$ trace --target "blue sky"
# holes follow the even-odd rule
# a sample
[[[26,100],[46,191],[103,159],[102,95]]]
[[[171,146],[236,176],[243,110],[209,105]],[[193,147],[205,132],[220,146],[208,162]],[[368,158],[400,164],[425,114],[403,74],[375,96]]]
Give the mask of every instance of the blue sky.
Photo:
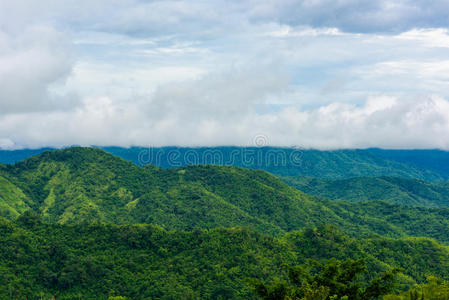
[[[80,145],[156,146],[167,145],[253,145],[255,137],[264,136],[268,144],[323,149],[381,147],[386,148],[449,148],[449,1],[352,1],[346,0],[210,1],[66,0],[16,1],[0,0],[0,148],[9,149],[29,147]]]

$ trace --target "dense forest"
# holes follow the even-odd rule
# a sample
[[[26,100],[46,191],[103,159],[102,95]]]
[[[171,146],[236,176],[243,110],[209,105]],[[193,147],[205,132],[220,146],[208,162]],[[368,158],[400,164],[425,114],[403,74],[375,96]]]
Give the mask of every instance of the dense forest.
[[[348,174],[365,175],[367,169],[358,168],[356,161],[362,161],[357,151],[340,152],[336,154],[313,154],[327,163],[328,172],[324,163],[310,164],[308,170],[316,170],[315,177],[302,177],[294,168],[278,177],[266,171],[236,166],[199,165],[164,168],[151,164],[141,166],[96,148],[75,147],[56,151],[46,151],[16,163],[0,165],[0,299],[98,299],[337,299],[448,299],[449,261],[449,206],[446,199],[447,183],[424,181],[443,177],[443,171],[435,169],[431,171],[371,154],[363,154],[373,161],[380,177],[366,177],[348,178]],[[338,160],[337,176],[332,177],[330,166]]]
[[[38,214],[26,213],[13,222],[1,218],[0,225],[2,250],[0,254],[0,274],[1,278],[0,297],[7,300],[9,295],[14,299],[38,299],[54,296],[58,299],[107,299],[112,296],[120,296],[132,299],[245,299],[258,297],[257,288],[260,284],[271,285],[288,280],[289,270],[310,262],[309,258],[319,263],[327,263],[332,257],[342,261],[350,257],[362,261],[366,270],[354,283],[364,286],[394,270],[403,270],[394,276],[394,285],[384,292],[391,292],[405,290],[417,282],[424,282],[432,273],[441,278],[449,278],[449,251],[446,246],[427,238],[413,238],[393,239],[378,237],[359,239],[350,238],[333,227],[323,226],[316,229],[308,228],[302,231],[295,231],[278,238],[241,228],[183,231],[167,231],[154,225],[62,225],[43,223]]]

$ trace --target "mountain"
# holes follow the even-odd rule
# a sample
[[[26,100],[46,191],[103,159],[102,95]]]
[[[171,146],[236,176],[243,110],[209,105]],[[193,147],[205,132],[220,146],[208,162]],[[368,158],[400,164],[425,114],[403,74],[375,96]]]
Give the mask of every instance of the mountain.
[[[274,176],[264,171],[255,171],[236,167],[214,166],[196,166],[165,170],[152,166],[140,167],[98,149],[90,148],[70,148],[65,150],[49,151],[16,164],[5,166],[2,175],[24,192],[32,209],[41,214],[47,222],[66,224],[85,223],[104,223],[125,224],[148,223],[160,225],[167,229],[181,229],[185,230],[220,227],[243,226],[274,234],[328,222],[344,226],[344,220],[338,217],[321,202],[290,187]]]
[[[308,176],[322,178],[346,178],[366,176],[376,177],[383,176],[389,176],[411,178],[433,181],[449,179],[449,169],[428,169],[426,164],[412,164],[412,159],[401,161],[401,154],[388,157],[385,152],[380,153],[374,149],[360,150],[344,150],[324,151],[293,148],[265,147],[210,147],[188,148],[178,147],[144,148],[135,147],[127,149],[116,147],[103,147],[105,151],[132,161],[138,165],[153,164],[163,168],[172,168],[181,166],[201,164],[213,164],[243,167],[253,169],[262,169],[279,176]],[[434,152],[420,152],[413,156],[418,160],[427,160],[426,156],[432,156]],[[417,150],[404,150],[404,153],[414,152]],[[449,152],[443,152],[449,157]]]
[[[284,278],[286,265],[296,266],[311,258],[323,263],[332,257],[343,258],[365,259],[369,272],[366,277],[375,277],[394,267],[405,268],[400,280],[403,286],[411,286],[416,282],[422,282],[427,276],[432,274],[444,279],[449,278],[449,249],[430,238],[413,238],[393,239],[378,237],[362,239],[352,239],[330,226],[295,231],[278,238],[239,228],[169,232],[151,225],[59,225],[42,223],[38,217],[27,213],[14,222],[0,218],[0,277],[0,299],[49,299],[54,296],[58,299],[109,299],[113,296],[122,296],[134,299],[255,299],[250,279],[254,277],[268,282]]]
[[[335,200],[344,200],[352,202],[367,201],[383,201],[413,206],[440,207],[449,207],[449,182],[428,182],[414,179],[391,177],[360,177],[345,179],[326,179],[307,177],[283,177],[284,181],[304,192],[319,197]]]
[[[264,171],[215,165],[182,167],[174,169],[163,169],[150,165],[141,167],[95,148],[69,148],[63,150],[49,151],[16,164],[3,166],[0,170],[0,174],[8,184],[8,194],[0,208],[7,207],[1,214],[12,219],[28,208],[41,215],[45,222],[64,224],[102,223],[107,224],[154,224],[169,230],[187,230],[242,226],[264,233],[278,236],[290,231],[333,223],[348,235],[358,237],[377,235],[393,237],[418,236],[432,237],[442,242],[449,242],[449,234],[444,228],[449,225],[449,208],[417,208],[378,202],[351,203],[324,199],[307,195],[288,185],[275,176]],[[11,197],[15,194],[22,193],[21,198]],[[22,199],[12,204],[9,199]]]
[[[376,149],[369,149],[370,152],[378,156],[380,156],[386,159],[413,166],[420,169],[424,169],[439,173],[440,174],[449,174],[449,152],[447,151],[433,149],[419,150],[398,150]]]
[[[22,190],[2,176],[0,176],[0,216],[12,218],[16,218],[17,217],[26,211],[30,209],[29,205],[31,201],[29,199],[23,192]]]
[[[396,267],[402,268],[404,273],[398,277],[402,290],[424,281],[432,274],[449,281],[449,208],[413,206],[377,201],[352,202],[326,199],[306,194],[267,172],[231,166],[199,165],[164,169],[151,164],[140,166],[96,148],[73,147],[62,150],[48,151],[14,164],[0,165],[0,298],[29,299],[56,297],[60,299],[112,299],[116,296],[125,296],[131,299],[255,299],[253,279],[276,283],[287,277],[286,266],[297,266],[311,259],[324,263],[332,258],[343,260],[348,258],[365,260],[368,272],[358,280],[368,282]],[[444,188],[444,183],[430,183],[408,179],[382,177],[377,184],[415,188],[412,195],[443,194],[436,187]],[[331,182],[323,179],[320,184]]]
[[[202,147],[196,148],[174,147],[149,148],[137,147],[126,148],[116,147],[101,147],[105,151],[133,162],[138,165],[152,164],[165,169],[191,165],[210,164],[236,166],[253,169],[262,169],[276,175],[285,176],[307,176],[323,178],[341,179],[355,177],[373,177],[388,176],[410,178],[432,181],[448,180],[449,178],[449,161],[449,152],[436,150],[383,150],[379,149],[323,151],[292,148],[264,147]],[[11,164],[41,153],[50,149],[42,149],[26,150],[0,150],[0,163]]]

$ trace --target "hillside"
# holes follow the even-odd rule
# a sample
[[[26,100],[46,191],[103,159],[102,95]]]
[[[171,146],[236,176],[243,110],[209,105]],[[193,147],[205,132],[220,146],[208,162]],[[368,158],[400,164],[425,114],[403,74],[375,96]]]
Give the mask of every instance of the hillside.
[[[15,218],[26,211],[30,209],[31,200],[23,193],[23,191],[5,178],[0,175],[0,216],[11,218]]]
[[[335,225],[348,235],[358,237],[377,235],[393,237],[420,236],[432,237],[442,242],[449,242],[449,234],[444,228],[449,225],[449,209],[431,209],[397,206],[376,202],[354,205],[347,202],[337,202],[307,195],[286,184],[276,177],[264,171],[256,171],[235,167],[213,166],[195,166],[164,170],[154,166],[140,167],[98,149],[88,148],[70,148],[63,150],[46,152],[16,164],[3,167],[1,173],[8,183],[8,196],[2,196],[2,214],[12,219],[27,208],[20,203],[24,203],[47,222],[62,224],[102,223],[109,224],[154,224],[169,230],[187,230],[242,226],[264,233],[277,236],[289,231],[329,224]],[[9,199],[18,199],[12,195],[21,192],[23,200],[11,206]]]
[[[266,171],[227,166],[203,165],[163,169],[153,165],[139,166],[99,149],[78,147],[61,150],[44,152],[13,165],[0,165],[0,214],[0,237],[0,298],[48,298],[55,296],[59,299],[107,299],[111,296],[125,296],[131,299],[256,299],[251,279],[273,282],[286,278],[286,267],[302,264],[312,259],[323,263],[332,258],[343,260],[349,258],[365,260],[368,272],[360,280],[368,283],[396,266],[405,271],[399,278],[402,289],[424,282],[431,274],[449,281],[449,207],[417,207],[379,201],[354,202],[330,200],[305,194]],[[415,181],[393,178],[381,178],[390,184],[415,185]],[[430,189],[414,188],[423,195],[444,184],[420,182]]]
[[[130,226],[80,225],[73,226],[44,224],[35,216],[27,214],[14,223],[0,218],[0,241],[3,246],[0,250],[0,276],[4,276],[0,283],[0,297],[6,299],[11,295],[16,299],[49,298],[54,295],[58,299],[106,299],[110,296],[125,296],[131,299],[177,299],[255,299],[249,278],[256,278],[268,281],[285,276],[285,265],[301,264],[310,258],[323,262],[333,257],[342,258],[350,257],[366,259],[369,272],[368,277],[374,277],[393,267],[405,267],[402,283],[409,286],[431,274],[447,280],[449,267],[449,249],[430,239],[392,239],[384,238],[352,239],[330,226],[290,233],[280,238],[275,238],[239,228],[206,230],[198,230],[191,232],[171,232],[149,225]],[[401,248],[410,250],[405,256],[398,255]]]
[[[383,201],[387,202],[413,206],[440,207],[449,207],[449,182],[428,182],[420,180],[392,177],[361,177],[345,179],[323,179],[307,177],[283,177],[284,181],[304,192],[319,197],[335,200],[344,200],[352,202],[367,201]]]

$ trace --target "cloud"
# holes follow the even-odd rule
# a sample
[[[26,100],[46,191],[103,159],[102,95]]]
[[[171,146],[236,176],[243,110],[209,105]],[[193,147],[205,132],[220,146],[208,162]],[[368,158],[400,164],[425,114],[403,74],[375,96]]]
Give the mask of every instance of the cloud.
[[[205,120],[229,121],[245,115],[253,111],[256,107],[266,105],[269,95],[277,95],[288,88],[289,80],[288,74],[277,71],[275,67],[258,67],[250,69],[232,69],[222,73],[213,73],[196,80],[165,84],[159,87],[155,92],[149,105],[148,111],[152,120],[157,120],[169,117],[182,122],[189,122],[192,118],[196,121]]]
[[[265,135],[273,145],[327,148],[368,147],[449,147],[444,138],[448,133],[448,110],[449,38],[447,13],[449,4],[440,0],[427,3],[418,0],[384,1],[341,0],[215,1],[154,1],[126,0],[122,1],[52,0],[32,1],[0,1],[0,148],[82,145],[248,145],[256,135]]]
[[[237,33],[248,24],[277,23],[293,26],[302,26],[336,28],[344,32],[361,33],[373,32],[382,33],[398,33],[418,28],[447,28],[449,24],[447,14],[449,3],[444,0],[425,1],[419,0],[400,0],[396,1],[382,0],[377,1],[365,0],[247,0],[239,1],[215,0],[208,1],[198,0],[172,0],[160,1],[132,0],[116,1],[98,0],[94,2],[87,0],[68,0],[64,1],[50,0],[32,1],[24,0],[2,1],[0,5],[0,18],[3,25],[11,28],[37,22],[48,24],[67,25],[80,31],[120,32],[125,34],[139,36],[175,34],[194,36],[207,36],[232,32]]]
[[[52,111],[44,113],[25,112],[7,115],[0,118],[0,128],[1,146],[5,148],[38,147],[43,145],[59,147],[76,144],[83,145],[155,146],[170,145],[198,146],[203,145],[252,145],[255,136],[265,136],[271,145],[326,149],[380,147],[389,148],[439,148],[449,150],[449,100],[437,96],[404,98],[393,96],[374,96],[359,104],[334,102],[314,108],[301,108],[295,105],[282,105],[275,109],[266,109],[275,97],[279,97],[288,92],[288,76],[282,73],[272,73],[271,66],[238,70],[230,69],[224,73],[214,73],[198,78],[161,86],[148,98],[136,99],[126,102],[118,102],[109,97],[84,98],[82,105],[71,111]]]
[[[42,26],[33,26],[25,29],[18,35],[0,31],[0,114],[30,111],[36,112],[40,111],[70,108],[74,105],[74,99],[70,97],[59,98],[48,91],[53,84],[63,80],[71,73],[72,61],[70,53],[70,46],[64,35],[50,27]]]
[[[129,146],[133,145],[154,146],[167,145],[176,139],[178,145],[194,146],[203,145],[251,145],[255,136],[264,135],[271,145],[327,149],[379,147],[390,148],[439,148],[449,150],[449,143],[446,138],[449,133],[449,100],[436,98],[409,100],[388,97],[368,99],[362,106],[343,104],[332,104],[315,109],[301,110],[289,106],[276,113],[264,114],[251,113],[237,117],[232,120],[209,119],[201,117],[187,121],[181,121],[167,117],[151,123],[137,106],[132,109],[122,110],[111,103],[109,99],[91,99],[83,109],[74,113],[66,112],[54,112],[43,115],[34,114],[14,115],[2,120],[0,135],[10,135],[15,142],[9,139],[1,139],[2,148],[38,147],[44,143],[49,146],[62,146],[75,144],[86,145],[112,145]],[[13,130],[14,134],[7,132]]]
[[[376,1],[364,0],[344,0],[340,1],[324,0],[292,0],[258,1],[250,1],[251,19],[255,21],[275,21],[293,26],[303,25],[315,27],[334,27],[346,32],[360,33],[373,32],[396,33],[410,30],[417,27],[424,28],[448,27],[449,21],[447,17],[447,12],[449,8],[449,2],[442,0],[433,1],[407,0],[393,1],[385,0]]]

